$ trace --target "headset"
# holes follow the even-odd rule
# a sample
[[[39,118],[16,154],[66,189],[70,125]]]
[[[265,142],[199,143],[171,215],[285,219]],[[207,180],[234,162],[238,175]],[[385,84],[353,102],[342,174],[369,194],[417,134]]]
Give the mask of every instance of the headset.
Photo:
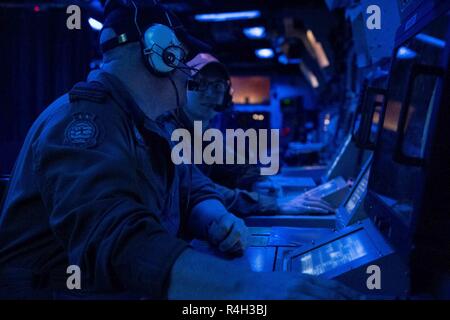
[[[175,90],[176,96],[177,109],[180,109],[180,101],[178,89],[171,76],[174,70],[179,70],[186,74],[189,78],[187,85],[187,90],[199,92],[199,83],[191,78],[191,71],[200,72],[195,68],[186,65],[185,60],[187,56],[187,50],[176,36],[174,27],[167,11],[164,12],[169,25],[157,24],[157,23],[150,25],[143,33],[138,22],[139,9],[134,0],[128,0],[134,8],[134,23],[139,35],[142,55],[144,63],[149,71],[156,76],[161,77],[168,77]],[[232,97],[230,91],[230,85],[228,82],[227,88],[223,97],[222,101],[216,104],[214,111],[221,112],[232,108]],[[158,1],[154,0],[156,6]]]
[[[166,76],[176,69],[184,69],[184,67],[179,64],[183,64],[186,57],[186,50],[175,34],[174,28],[168,12],[164,11],[168,22],[168,26],[157,23],[150,25],[143,33],[138,23],[138,7],[134,1],[130,0],[130,1],[134,8],[134,23],[139,34],[142,54],[144,58],[145,63],[151,72],[158,76]],[[154,2],[155,6],[157,3],[155,0]]]
[[[190,71],[200,72],[198,69],[190,67],[185,64],[185,60],[187,56],[187,51],[176,36],[174,27],[167,11],[165,11],[165,15],[168,22],[168,26],[161,24],[151,24],[143,33],[138,23],[138,7],[134,1],[130,0],[134,8],[134,23],[139,34],[142,54],[144,63],[149,71],[156,76],[163,77],[168,77],[172,84],[175,90],[176,96],[177,109],[180,109],[180,102],[179,93],[176,85],[170,75],[176,69],[181,71],[191,78],[191,76]],[[214,110],[218,112],[224,111],[232,107],[232,97],[230,91],[230,84],[228,83],[223,99],[217,104]],[[198,91],[199,84],[196,80],[190,79],[187,84],[187,90]],[[155,6],[158,2],[154,0]]]
[[[164,10],[165,15],[168,22],[168,26],[157,23],[150,25],[143,33],[138,23],[138,7],[134,1],[130,0],[134,8],[134,23],[138,32],[140,41],[142,57],[146,68],[154,75],[158,77],[167,77],[170,81],[175,91],[177,110],[180,108],[180,99],[178,89],[174,81],[171,76],[174,70],[180,70],[188,76],[190,76],[189,71],[197,69],[189,67],[184,63],[187,56],[187,50],[176,36],[174,27],[167,11]],[[154,5],[158,4],[157,0],[153,0]]]
[[[175,29],[169,16],[168,12],[164,10],[166,18],[168,22],[168,26],[156,23],[150,25],[143,33],[138,23],[138,7],[134,1],[130,0],[134,8],[134,23],[139,35],[142,56],[146,67],[153,75],[160,77],[167,77],[170,81],[175,91],[177,108],[177,113],[180,113],[180,101],[178,89],[174,81],[171,76],[174,70],[179,70],[190,77],[190,71],[197,69],[189,67],[184,63],[187,56],[187,51],[177,37],[175,33]],[[190,199],[191,187],[189,184],[189,190],[186,203],[186,209],[188,209],[190,204]],[[192,168],[189,167],[191,182],[192,180]],[[155,6],[158,0],[153,0]]]

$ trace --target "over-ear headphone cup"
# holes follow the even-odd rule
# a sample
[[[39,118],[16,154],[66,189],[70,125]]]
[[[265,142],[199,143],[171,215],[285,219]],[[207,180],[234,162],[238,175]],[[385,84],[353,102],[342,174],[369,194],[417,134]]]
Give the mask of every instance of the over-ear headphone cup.
[[[147,29],[144,34],[143,37],[144,54],[147,58],[149,66],[158,74],[164,74],[169,73],[174,70],[183,59],[184,57],[184,51],[173,30],[165,25],[158,24],[154,24]]]
[[[164,62],[169,66],[174,67],[174,68],[178,66],[179,62],[182,61],[184,52],[181,48],[172,46],[165,49],[163,51],[162,57]]]
[[[168,51],[169,50],[165,50],[163,53],[163,60],[166,64],[170,66],[174,66],[176,62],[176,58],[174,54],[173,53]]]

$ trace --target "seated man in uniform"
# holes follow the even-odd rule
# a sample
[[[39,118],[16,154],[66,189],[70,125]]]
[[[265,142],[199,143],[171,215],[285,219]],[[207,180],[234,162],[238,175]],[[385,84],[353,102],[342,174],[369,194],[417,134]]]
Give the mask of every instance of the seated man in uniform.
[[[243,217],[253,215],[296,214],[328,214],[334,211],[328,203],[319,198],[305,197],[299,196],[290,202],[284,199],[249,191],[254,183],[259,182],[265,177],[260,175],[259,166],[250,164],[202,164],[196,166],[216,184],[216,188],[222,195],[227,209],[239,216]],[[187,129],[194,137],[194,121],[201,121],[205,131],[219,112],[225,111],[231,107],[231,99],[232,89],[230,83],[230,77],[225,66],[210,54],[200,53],[186,64],[191,68],[185,98],[186,102],[183,106],[165,113],[157,119],[166,129],[170,135],[175,129],[182,128]]]
[[[245,249],[246,228],[244,224],[225,209],[211,182],[193,167],[175,166],[170,159],[171,145],[166,133],[153,119],[174,106],[174,87],[184,84],[185,77],[180,75],[178,67],[181,63],[183,47],[193,48],[193,41],[183,30],[176,17],[158,5],[144,7],[133,2],[107,1],[105,8],[105,27],[101,35],[104,63],[100,69],[90,73],[87,82],[79,83],[67,94],[56,100],[37,119],[30,130],[17,160],[0,218],[0,298],[103,298],[204,299],[252,298],[256,299],[313,298],[341,299],[358,297],[354,292],[335,282],[304,275],[285,273],[256,274],[243,266],[237,266],[230,262],[194,251],[185,240],[193,237],[206,239],[226,252],[236,253]],[[67,271],[73,264],[80,269],[80,285],[75,288],[67,286]]]

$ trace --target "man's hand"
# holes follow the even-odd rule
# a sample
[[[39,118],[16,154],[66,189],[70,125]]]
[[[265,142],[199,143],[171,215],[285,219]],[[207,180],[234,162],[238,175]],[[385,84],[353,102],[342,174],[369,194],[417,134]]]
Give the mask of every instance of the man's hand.
[[[260,193],[271,196],[280,196],[282,192],[282,189],[280,185],[279,185],[271,179],[270,178],[266,178],[265,180],[254,183],[252,187],[252,191]]]
[[[191,249],[187,249],[177,259],[172,269],[168,293],[169,299],[218,299],[227,300],[231,299],[258,300],[313,299],[326,299],[330,300],[351,299],[364,299],[365,297],[344,285],[337,282],[310,275],[293,272],[251,272],[249,268],[215,257],[197,252]]]
[[[249,233],[248,229],[243,221],[232,214],[228,213],[213,221],[208,229],[208,239],[210,243],[218,247],[221,252],[228,253],[234,255],[242,255],[247,245]]]
[[[309,215],[307,214],[316,215],[322,215],[331,214],[335,213],[335,209],[331,207],[328,203],[320,198],[313,197],[300,195],[290,200],[283,198],[279,198],[278,202],[280,210],[280,214],[289,215]]]
[[[250,281],[248,281],[249,290],[242,290],[248,292],[250,296],[243,296],[244,299],[284,299],[330,300],[364,299],[364,296],[340,283],[333,280],[324,279],[319,277],[306,274],[287,272],[274,272],[270,273],[258,273],[258,275],[250,275]]]

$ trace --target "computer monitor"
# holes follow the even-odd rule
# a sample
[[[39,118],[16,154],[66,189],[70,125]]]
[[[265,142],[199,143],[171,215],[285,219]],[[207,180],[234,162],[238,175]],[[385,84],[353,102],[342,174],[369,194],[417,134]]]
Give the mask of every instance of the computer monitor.
[[[349,189],[349,185],[345,179],[341,177],[337,177],[303,193],[302,196],[307,196],[311,197],[320,198],[328,202],[332,207],[338,207],[347,193]]]
[[[361,107],[358,108],[355,114],[352,130],[352,139],[358,148],[369,150],[374,150],[376,145],[377,138],[381,125],[381,121],[380,121],[383,110],[383,106],[386,93],[385,89],[374,87],[366,87],[364,91],[364,95]]]
[[[445,41],[448,37],[449,14],[444,11],[439,18],[433,20],[416,34],[398,43],[394,52],[382,123],[370,175],[367,199],[364,205],[368,215],[400,253],[408,257],[412,244],[411,237],[418,222],[417,219],[421,211],[425,183],[427,175],[428,157],[431,147],[435,123],[434,119],[438,113],[444,69],[440,66],[449,52],[445,48]]]
[[[350,214],[355,211],[356,208],[359,203],[364,196],[366,194],[368,181],[370,170],[367,170],[361,180],[356,186],[353,191],[351,195],[345,203],[344,206],[347,212]]]
[[[239,76],[231,76],[231,81],[234,92],[233,93],[233,102],[237,105],[270,105],[270,100],[271,96],[270,91],[271,85],[270,78],[265,76]]]
[[[292,258],[290,266],[291,271],[314,275],[322,275],[333,270],[335,270],[367,256],[376,254],[377,250],[375,246],[362,228],[361,229],[323,244]]]
[[[325,173],[321,178],[321,182],[324,183],[339,176],[341,176],[346,179],[356,177],[360,169],[359,168],[369,154],[369,151],[365,151],[357,148],[352,140],[352,136],[348,135],[344,141],[342,145],[338,150],[332,162]]]
[[[283,271],[295,272],[317,276],[330,279],[335,279],[360,292],[379,295],[404,294],[408,288],[408,276],[406,266],[395,253],[393,249],[369,219],[365,219],[360,222],[329,234],[309,245],[303,246],[292,251],[285,256],[283,261],[280,265]],[[368,266],[377,265],[383,273],[382,289],[373,291],[367,286],[368,272]]]
[[[339,229],[354,223],[359,220],[366,217],[362,210],[362,204],[366,195],[370,172],[370,168],[372,161],[372,155],[367,160],[349,192],[340,206],[337,211],[336,218],[336,228]]]
[[[348,179],[359,174],[360,170],[367,160],[371,156],[376,144],[381,125],[381,119],[383,111],[383,107],[386,91],[383,89],[386,75],[382,73],[370,80],[366,80],[356,109],[351,127],[351,132],[347,137],[326,173],[322,178],[322,183],[337,176],[342,176]],[[369,86],[369,84],[377,85],[378,87]]]

